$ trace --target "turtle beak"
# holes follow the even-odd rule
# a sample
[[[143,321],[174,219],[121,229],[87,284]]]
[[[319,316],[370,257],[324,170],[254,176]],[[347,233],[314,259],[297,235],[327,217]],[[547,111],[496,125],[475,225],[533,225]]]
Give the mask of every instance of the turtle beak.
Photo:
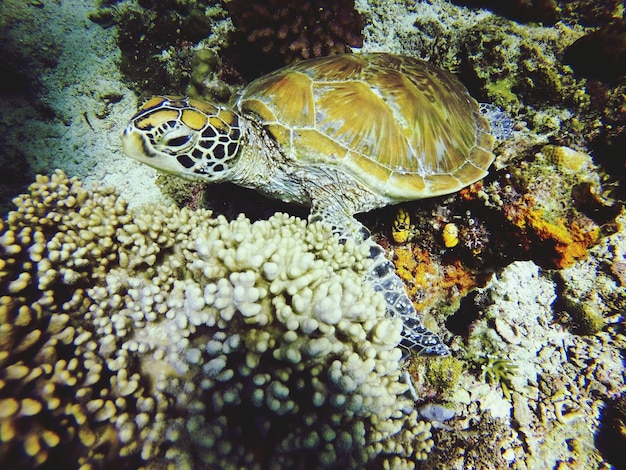
[[[145,149],[143,138],[139,133],[135,131],[132,125],[128,125],[124,130],[121,138],[122,150],[125,155],[141,162],[147,162],[149,157]]]

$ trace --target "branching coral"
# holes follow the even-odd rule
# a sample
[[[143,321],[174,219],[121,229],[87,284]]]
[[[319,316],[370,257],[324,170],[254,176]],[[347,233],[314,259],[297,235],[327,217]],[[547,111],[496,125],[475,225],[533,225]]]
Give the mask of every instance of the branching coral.
[[[385,299],[361,280],[369,262],[368,253],[352,244],[342,245],[321,226],[281,214],[253,224],[241,217],[230,223],[203,210],[150,207],[129,211],[124,201],[111,190],[86,191],[78,181],[58,172],[51,177],[38,177],[28,194],[15,199],[17,210],[10,213],[0,232],[0,465],[21,467],[87,465],[227,467],[259,468],[343,465],[357,469],[369,462],[411,464],[431,449],[430,425],[419,420],[400,378],[400,321],[385,317]]]

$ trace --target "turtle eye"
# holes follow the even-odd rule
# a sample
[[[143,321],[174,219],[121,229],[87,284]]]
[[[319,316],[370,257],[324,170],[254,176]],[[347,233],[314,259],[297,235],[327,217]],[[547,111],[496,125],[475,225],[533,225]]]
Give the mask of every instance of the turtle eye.
[[[186,144],[190,141],[191,137],[192,136],[186,135],[181,135],[183,136],[174,137],[163,142],[165,146],[166,145],[170,147],[178,147],[182,146]]]

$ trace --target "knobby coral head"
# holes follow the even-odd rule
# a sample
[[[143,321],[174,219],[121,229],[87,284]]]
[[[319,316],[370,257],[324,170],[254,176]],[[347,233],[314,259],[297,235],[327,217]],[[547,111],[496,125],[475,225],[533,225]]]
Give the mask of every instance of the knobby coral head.
[[[352,243],[341,244],[322,226],[280,213],[254,224],[242,216],[231,222],[205,211],[155,205],[129,210],[125,201],[110,189],[87,190],[58,170],[51,178],[39,176],[27,194],[14,199],[17,206],[0,228],[0,413],[0,466],[72,465],[179,466],[265,468],[270,461],[286,468],[304,465],[362,467],[369,462],[422,460],[433,445],[429,424],[420,421],[400,376],[400,321],[385,316],[385,299],[361,279],[370,261],[367,252]]]
[[[289,63],[299,59],[331,55],[350,51],[350,47],[361,47],[363,43],[363,20],[360,15],[354,8],[354,0],[342,0],[338,1],[316,0],[297,2],[286,0],[256,0],[252,2],[245,0],[232,0],[226,4],[236,28],[252,48],[273,57],[281,57],[284,63]]]

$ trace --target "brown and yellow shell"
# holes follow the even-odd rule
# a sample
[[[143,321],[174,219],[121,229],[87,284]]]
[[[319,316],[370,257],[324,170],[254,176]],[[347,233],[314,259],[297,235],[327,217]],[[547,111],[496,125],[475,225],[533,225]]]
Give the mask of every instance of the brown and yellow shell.
[[[451,74],[419,59],[382,53],[378,54],[347,54],[304,61],[279,70],[256,80],[245,88],[235,103],[241,113],[258,121],[270,132],[287,156],[305,164],[325,164],[339,167],[372,190],[392,200],[408,200],[445,194],[456,191],[484,177],[494,158],[492,151],[494,141],[487,119],[480,114],[478,105],[458,79]]]

